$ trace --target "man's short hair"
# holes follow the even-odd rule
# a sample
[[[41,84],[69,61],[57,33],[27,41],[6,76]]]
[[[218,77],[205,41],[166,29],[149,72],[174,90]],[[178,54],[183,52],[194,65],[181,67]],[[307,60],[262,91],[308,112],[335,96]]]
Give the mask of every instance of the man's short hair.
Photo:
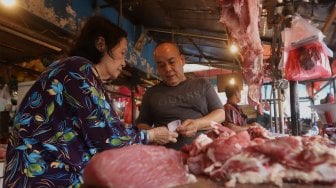
[[[225,88],[225,92],[228,99],[233,96],[236,92],[240,91],[239,87],[236,85],[227,85]]]
[[[182,50],[178,44],[172,41],[162,41],[160,42],[156,45],[154,49],[154,54],[155,52],[155,50],[160,46],[164,44],[170,44],[176,47],[176,48],[181,54]]]

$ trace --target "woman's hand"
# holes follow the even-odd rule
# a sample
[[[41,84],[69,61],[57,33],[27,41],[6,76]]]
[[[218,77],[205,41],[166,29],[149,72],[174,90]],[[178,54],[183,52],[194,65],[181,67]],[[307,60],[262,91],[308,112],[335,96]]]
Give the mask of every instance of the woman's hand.
[[[154,143],[161,145],[171,142],[176,143],[177,141],[178,134],[175,132],[171,132],[166,128],[168,127],[158,127],[156,128],[152,128],[154,129],[147,130],[147,134],[149,134],[149,142]]]

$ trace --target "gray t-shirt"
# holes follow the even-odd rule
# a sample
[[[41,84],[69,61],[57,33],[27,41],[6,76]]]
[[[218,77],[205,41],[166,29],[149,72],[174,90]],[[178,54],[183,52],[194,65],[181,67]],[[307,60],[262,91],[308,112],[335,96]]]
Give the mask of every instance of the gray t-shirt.
[[[143,98],[139,116],[136,122],[139,123],[145,123],[154,126],[152,127],[165,126],[170,122],[176,120],[180,120],[200,118],[217,109],[223,109],[223,106],[215,90],[207,80],[202,78],[197,78],[193,79],[188,79],[176,86],[168,86],[162,83],[160,83],[148,89]],[[177,144],[170,144],[167,146],[178,149],[185,144],[190,144],[194,138],[184,138],[179,136]]]

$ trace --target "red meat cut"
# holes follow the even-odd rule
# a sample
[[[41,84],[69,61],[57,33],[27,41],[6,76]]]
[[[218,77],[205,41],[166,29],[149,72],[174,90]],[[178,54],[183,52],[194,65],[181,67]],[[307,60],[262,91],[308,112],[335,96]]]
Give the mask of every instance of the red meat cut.
[[[145,187],[143,188],[153,187],[157,188],[164,187],[173,187],[190,183],[190,176],[187,172],[182,162],[181,152],[172,149],[168,149],[162,146],[134,145],[121,148],[108,150],[98,154],[93,157],[84,171],[84,186],[105,187],[132,188],[138,188]]]

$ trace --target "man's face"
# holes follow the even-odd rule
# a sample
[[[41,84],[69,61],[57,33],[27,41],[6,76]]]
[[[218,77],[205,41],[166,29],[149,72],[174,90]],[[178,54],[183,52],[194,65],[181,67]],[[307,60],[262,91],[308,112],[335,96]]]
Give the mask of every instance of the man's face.
[[[157,69],[163,82],[167,85],[170,86],[175,86],[177,85],[186,79],[184,74],[183,67],[185,63],[184,59],[175,45],[169,43],[165,43],[160,45],[155,49],[154,53],[154,57],[157,67]]]

